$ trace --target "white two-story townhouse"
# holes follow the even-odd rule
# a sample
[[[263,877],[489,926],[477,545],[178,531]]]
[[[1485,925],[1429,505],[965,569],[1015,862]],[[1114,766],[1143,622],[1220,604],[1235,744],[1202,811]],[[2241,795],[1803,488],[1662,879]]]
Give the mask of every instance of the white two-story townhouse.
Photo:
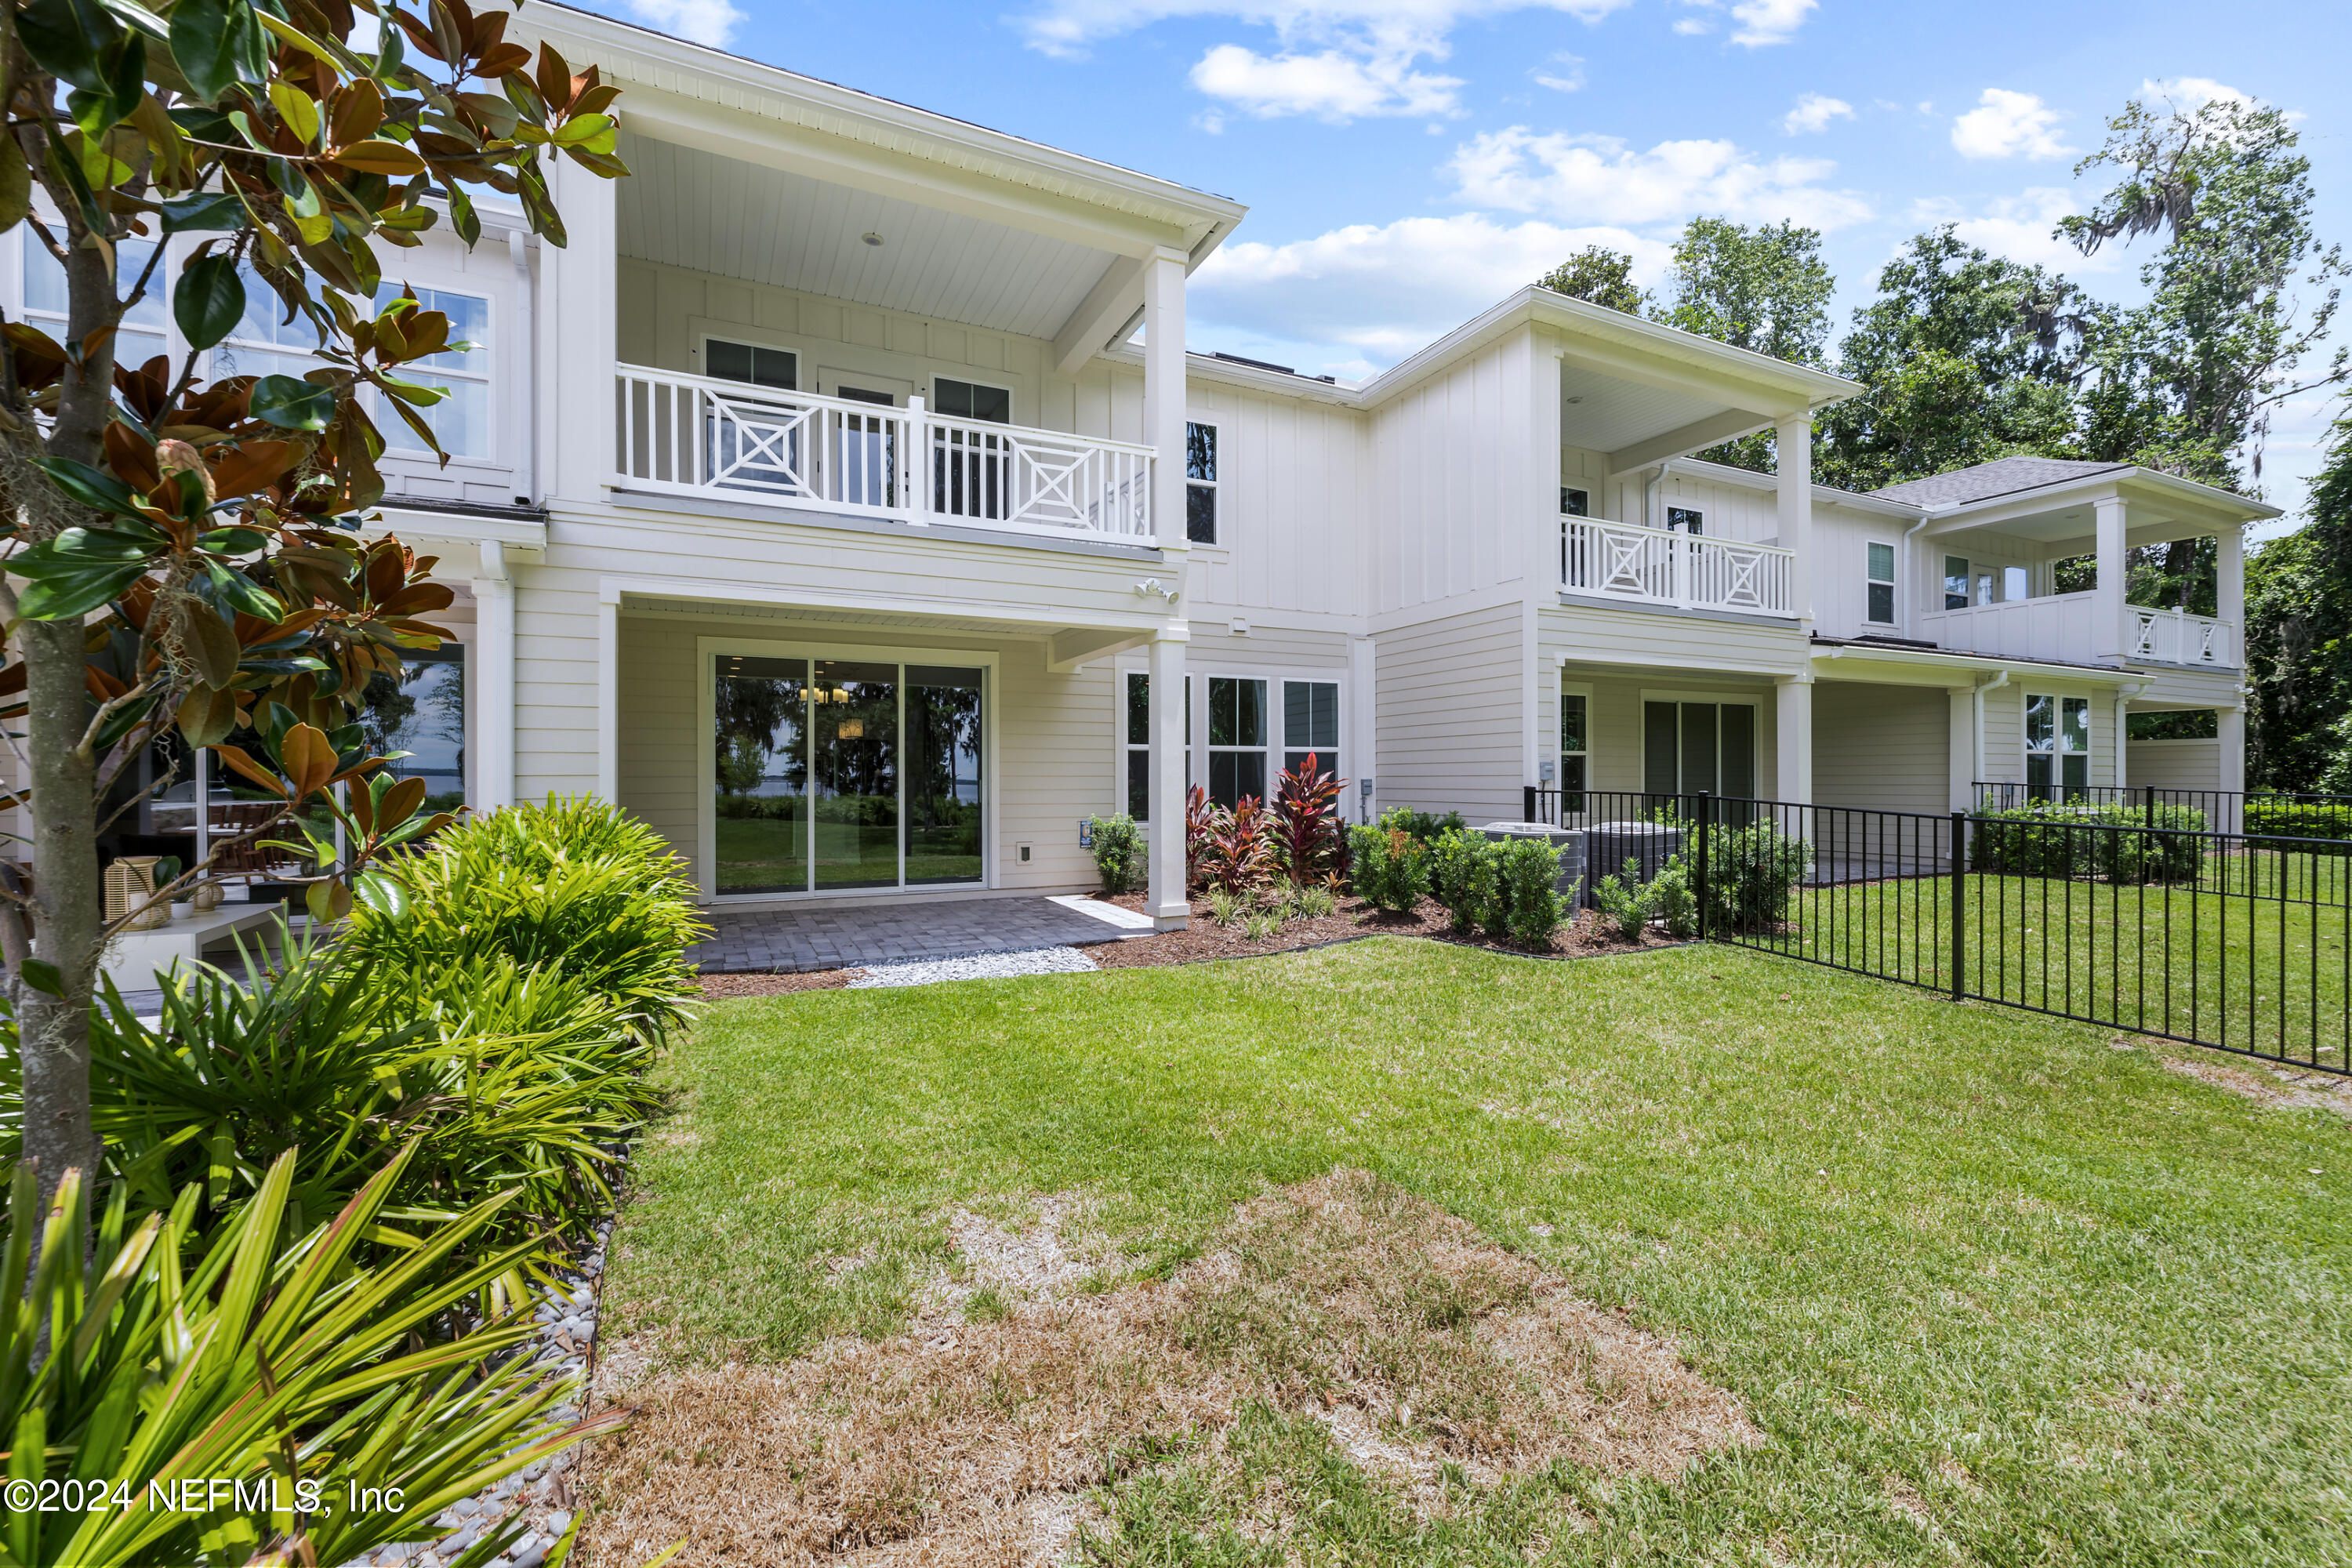
[[[1528,787],[1736,795],[1940,812],[1971,804],[1976,783],[2239,784],[2241,528],[2273,508],[2133,468],[2013,459],[1863,496],[1811,483],[1811,419],[1854,384],[1531,287],[1360,387],[1186,347],[1186,279],[1244,218],[1239,203],[549,3],[517,22],[619,85],[625,181],[557,168],[569,246],[547,247],[489,206],[473,250],[436,229],[398,271],[475,346],[426,367],[451,395],[429,415],[450,461],[392,451],[383,519],[457,590],[452,644],[412,676],[396,738],[443,797],[483,808],[578,790],[613,797],[669,837],[716,908],[1076,890],[1095,882],[1081,823],[1120,809],[1150,823],[1154,910],[1181,921],[1183,795],[1258,796],[1307,752],[1346,778],[1351,819],[1397,805],[1516,820]],[[2137,610],[2122,599],[2126,547],[2191,535],[2221,540],[2221,617]],[[221,373],[303,369],[316,344],[259,306],[215,357]],[[41,252],[21,247],[0,258],[0,297],[37,322],[57,289]],[[2124,743],[2130,711],[2216,710],[2219,741]],[[1691,454],[1759,429],[1778,432],[1776,476],[1697,462]],[[2054,594],[2053,563],[2095,553],[2098,589]],[[127,325],[173,349],[167,310]],[[140,826],[163,835],[191,814],[158,805]]]

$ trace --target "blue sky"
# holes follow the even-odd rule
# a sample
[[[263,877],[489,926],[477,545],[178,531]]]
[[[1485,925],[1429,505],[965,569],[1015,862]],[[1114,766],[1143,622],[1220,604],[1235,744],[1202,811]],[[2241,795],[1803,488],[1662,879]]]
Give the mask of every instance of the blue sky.
[[[1674,233],[1692,216],[1804,222],[1824,229],[1840,331],[1880,266],[1912,232],[1944,220],[1986,248],[2061,269],[2104,298],[2134,297],[2138,252],[2081,258],[2050,239],[2054,219],[2086,204],[2097,182],[2071,173],[2126,100],[2155,89],[2185,100],[2225,90],[2294,110],[2320,191],[2322,232],[2352,243],[2352,117],[2339,89],[2352,58],[2343,0],[1980,1],[1972,6],[1827,0],[1013,0],[1009,4],[843,4],[838,0],[609,0],[602,8],[773,63],[1239,198],[1253,209],[1236,236],[1192,281],[1191,342],[1355,380],[1397,360],[1590,242],[1632,251],[1654,282]],[[2264,489],[2277,504],[2299,508],[2332,405],[2309,397],[2279,412],[2264,461]]]

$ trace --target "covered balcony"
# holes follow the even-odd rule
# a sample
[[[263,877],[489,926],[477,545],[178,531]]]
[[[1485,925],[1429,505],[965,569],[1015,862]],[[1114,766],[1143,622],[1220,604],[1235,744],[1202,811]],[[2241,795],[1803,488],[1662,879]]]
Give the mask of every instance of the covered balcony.
[[[1705,537],[1591,518],[1563,517],[1560,521],[1560,571],[1564,592],[1678,609],[1720,610],[1795,619],[1795,552],[1777,546]]]

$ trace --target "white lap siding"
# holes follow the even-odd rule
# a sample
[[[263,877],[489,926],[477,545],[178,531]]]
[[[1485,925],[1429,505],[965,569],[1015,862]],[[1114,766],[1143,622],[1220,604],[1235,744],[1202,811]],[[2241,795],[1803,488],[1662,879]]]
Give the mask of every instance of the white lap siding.
[[[1378,805],[1438,812],[1459,810],[1473,822],[1517,818],[1522,813],[1527,665],[1522,605],[1515,603],[1382,631],[1374,638],[1379,769],[1376,780]]]
[[[1948,810],[1950,703],[1945,689],[1821,680],[1813,689],[1813,763],[1815,804],[1939,815]]]

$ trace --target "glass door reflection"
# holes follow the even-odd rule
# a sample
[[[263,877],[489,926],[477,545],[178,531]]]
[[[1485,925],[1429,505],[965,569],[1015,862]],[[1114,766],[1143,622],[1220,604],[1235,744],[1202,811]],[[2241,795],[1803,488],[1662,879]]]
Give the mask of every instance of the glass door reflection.
[[[898,726],[898,665],[819,659],[810,704],[814,884],[818,890],[897,885],[899,880]]]
[[[977,881],[982,878],[982,670],[908,665],[906,669],[907,779],[908,829],[906,879],[909,884]]]
[[[808,664],[805,659],[720,656],[716,673],[716,892],[740,893],[807,890],[810,877],[807,746]]]

